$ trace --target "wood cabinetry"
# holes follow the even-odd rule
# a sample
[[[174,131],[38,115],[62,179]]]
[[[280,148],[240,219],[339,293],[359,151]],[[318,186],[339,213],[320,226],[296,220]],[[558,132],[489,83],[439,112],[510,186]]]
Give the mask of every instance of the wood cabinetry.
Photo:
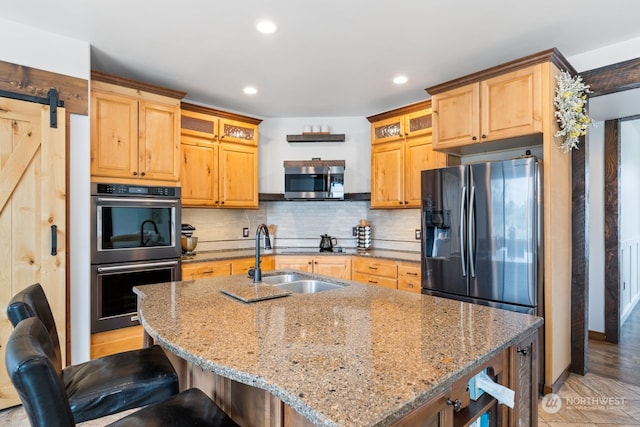
[[[397,289],[397,262],[389,260],[364,258],[365,257],[354,257],[352,265],[352,279],[359,282],[371,284],[393,289]]]
[[[186,94],[96,72],[92,72],[91,93],[91,173],[93,181],[126,182],[154,181],[167,182],[177,182],[179,178],[179,133],[180,99]]]
[[[446,151],[469,145],[501,140],[542,132],[542,88],[542,64],[537,64],[442,92],[433,94],[433,149]]]
[[[243,258],[185,263],[182,264],[182,280],[191,280],[214,277],[226,276],[240,274],[247,274],[249,269],[255,266],[255,257],[246,257]],[[261,256],[261,267],[262,271],[266,271],[273,270],[274,266],[274,256]]]
[[[421,202],[420,184],[420,174],[421,170],[437,168],[447,165],[447,155],[432,151],[431,120],[431,100],[367,118],[371,123],[371,141],[372,145],[371,158],[371,207],[378,208],[418,208]]]
[[[181,122],[181,162],[182,205],[187,206],[217,207],[226,208],[258,208],[258,128],[259,120],[194,105],[182,103]]]
[[[275,270],[289,270],[291,269],[323,275],[346,280],[351,280],[351,257],[339,255],[331,256],[332,255],[322,256],[294,255],[280,255],[276,256],[275,265]]]
[[[94,359],[109,355],[127,351],[139,349],[143,347],[144,328],[140,325],[91,334],[90,354],[90,358]]]
[[[397,269],[397,289],[415,293],[421,293],[421,267],[420,263],[398,262]]]

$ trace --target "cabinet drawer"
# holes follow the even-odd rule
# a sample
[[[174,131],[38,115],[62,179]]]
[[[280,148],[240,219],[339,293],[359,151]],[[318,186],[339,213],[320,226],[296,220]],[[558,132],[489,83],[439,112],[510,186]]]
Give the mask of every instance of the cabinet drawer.
[[[250,258],[235,259],[231,261],[231,275],[243,274],[247,274],[249,269],[255,268],[255,256]],[[268,271],[274,269],[274,256],[261,256],[261,271]]]
[[[362,283],[380,286],[393,289],[397,289],[397,280],[394,278],[383,277],[370,274],[367,273],[353,272],[352,276],[352,280]]]
[[[231,274],[231,263],[228,261],[217,261],[213,262],[207,262],[187,264],[182,266],[182,280],[190,280],[202,278],[223,276],[227,276]]]
[[[359,273],[370,274],[384,277],[391,278],[395,281],[397,277],[397,266],[395,261],[391,261],[367,259],[356,257],[353,262],[353,271]]]

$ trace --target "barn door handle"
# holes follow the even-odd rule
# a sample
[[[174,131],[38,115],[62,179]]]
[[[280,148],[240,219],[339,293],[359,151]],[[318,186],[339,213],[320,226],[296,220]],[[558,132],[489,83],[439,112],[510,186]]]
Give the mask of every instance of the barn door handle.
[[[56,257],[57,253],[57,226],[55,225],[51,225],[51,255]]]

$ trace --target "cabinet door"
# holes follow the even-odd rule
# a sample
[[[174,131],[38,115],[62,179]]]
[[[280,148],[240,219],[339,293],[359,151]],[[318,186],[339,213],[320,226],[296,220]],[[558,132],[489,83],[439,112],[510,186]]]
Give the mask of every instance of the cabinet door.
[[[183,206],[214,206],[218,198],[218,187],[216,182],[218,174],[218,144],[204,138],[185,135],[181,135],[181,170],[180,174],[181,178],[182,192],[181,200]]]
[[[333,277],[346,280],[351,280],[351,259],[347,256],[321,256],[315,258],[313,261],[313,269],[314,273]]]
[[[257,146],[251,146],[239,144],[225,143],[221,143],[219,155],[219,187],[220,205],[223,207],[231,207],[258,208],[258,182],[257,178],[258,168],[258,159]]]
[[[232,142],[257,146],[258,144],[258,126],[238,121],[226,119],[220,119],[219,132],[219,140],[222,142]]]
[[[421,171],[423,170],[439,168],[447,165],[447,155],[433,151],[431,140],[431,135],[425,135],[420,137],[408,138],[404,148],[405,162],[404,173],[405,171],[405,187],[404,200],[406,206],[419,208],[421,205]]]
[[[386,143],[403,139],[405,135],[405,127],[404,116],[399,116],[388,119],[382,120],[372,123],[371,132],[372,132],[371,139],[372,144]]]
[[[276,256],[275,263],[275,270],[296,270],[306,272],[312,272],[313,265],[311,257],[305,256]]]
[[[182,280],[192,280],[210,277],[230,276],[231,272],[231,265],[230,261],[212,261],[208,262],[201,262],[182,264]]]
[[[404,136],[410,137],[428,134],[432,134],[432,108],[407,114],[405,118],[405,123]]]
[[[432,96],[433,119],[433,143],[434,149],[446,149],[480,142],[480,114],[480,104],[479,83],[468,85]]]
[[[371,207],[383,207],[387,208],[391,207],[396,208],[404,205],[404,168],[403,141],[372,146],[371,157],[372,155],[371,168]]]
[[[178,181],[180,168],[179,159],[180,148],[179,107],[148,101],[140,101],[140,115],[139,128],[140,136],[139,159],[139,174],[146,179],[152,179],[172,181]]]
[[[130,178],[138,176],[138,100],[111,93],[94,90],[91,93],[91,114],[90,118],[91,134],[91,176]]]
[[[481,112],[482,116],[481,129],[482,129],[481,142],[491,141],[542,132],[542,92],[541,81],[542,77],[541,64],[504,74],[487,80],[480,83]]]

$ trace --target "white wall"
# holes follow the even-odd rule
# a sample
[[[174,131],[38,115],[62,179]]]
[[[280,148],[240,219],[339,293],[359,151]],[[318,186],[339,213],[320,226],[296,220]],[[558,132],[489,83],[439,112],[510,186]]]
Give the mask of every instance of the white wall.
[[[69,222],[71,226],[69,232],[70,243],[71,319],[71,362],[77,363],[88,359],[90,338],[89,287],[89,245],[87,237],[89,232],[88,220],[89,216],[89,121],[87,116],[72,115],[70,122],[70,190],[69,199],[70,203]],[[89,43],[54,34],[13,22],[0,19],[0,40],[6,41],[0,44],[0,60],[88,80],[90,76],[90,48]]]
[[[325,160],[346,160],[345,179],[345,193],[370,192],[370,124],[365,117],[307,117],[305,118],[272,118],[266,119],[261,123],[259,133],[259,193],[284,193],[284,175],[283,160],[309,160],[313,157],[319,157]],[[345,142],[321,142],[289,143],[286,139],[286,134],[301,134],[305,125],[315,125],[325,124],[329,126],[331,133],[347,135]]]

